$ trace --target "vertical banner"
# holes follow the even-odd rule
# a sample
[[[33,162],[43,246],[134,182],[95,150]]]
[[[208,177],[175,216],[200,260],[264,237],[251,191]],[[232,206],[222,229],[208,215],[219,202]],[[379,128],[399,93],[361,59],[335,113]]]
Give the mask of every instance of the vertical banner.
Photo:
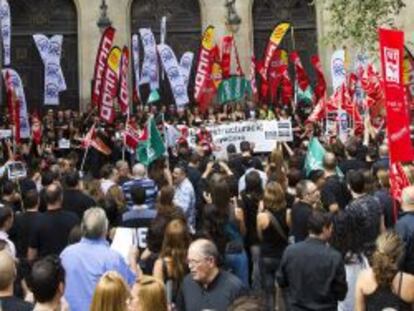
[[[44,105],[59,105],[59,93],[66,90],[67,88],[62,69],[60,64],[62,51],[63,35],[55,35],[48,39],[44,34],[35,34],[33,37],[45,68],[44,75]]]
[[[138,98],[139,101],[141,101],[141,96],[139,87],[140,85],[140,68],[139,47],[139,39],[137,34],[134,34],[132,38],[132,50],[133,64],[135,80],[134,88],[134,92]]]
[[[191,70],[194,57],[194,53],[192,52],[185,52],[182,56],[180,60],[180,71],[181,75],[183,78],[186,91],[188,91],[188,85],[191,73]]]
[[[125,46],[122,51],[121,63],[120,72],[120,89],[118,95],[118,101],[121,111],[124,115],[128,113],[129,109],[129,89],[128,80],[129,58],[129,51],[128,47]]]
[[[171,48],[165,44],[159,44],[157,47],[163,66],[169,80],[172,93],[173,93],[176,104],[179,107],[185,106],[189,101],[189,100],[183,77],[181,74],[179,65],[175,55]]]
[[[268,43],[266,49],[264,57],[264,62],[263,66],[260,71],[260,73],[263,79],[267,81],[267,75],[271,60],[272,60],[273,56],[280,44],[283,38],[290,27],[290,23],[279,23],[275,28],[272,33]]]
[[[157,50],[155,38],[153,33],[150,28],[141,28],[139,30],[144,50],[144,58],[141,75],[140,81],[140,85],[149,83],[152,91],[159,88],[159,78],[158,65]]]
[[[11,94],[15,93],[16,99],[17,103],[18,101],[19,107],[19,113],[18,111],[19,119],[18,123],[20,130],[18,133],[20,136],[20,138],[30,138],[30,126],[27,111],[27,104],[25,96],[24,89],[21,79],[17,72],[12,69],[3,69],[2,72],[3,78],[6,82],[6,86],[7,90]]]
[[[98,106],[99,101],[102,96],[101,92],[102,88],[102,84],[104,72],[107,64],[109,54],[111,50],[115,34],[115,29],[111,27],[107,27],[102,35],[100,44],[99,45],[96,58],[94,74],[93,82],[92,95],[92,106],[94,107]]]
[[[164,16],[161,18],[160,29],[160,42],[161,44],[165,44],[166,43],[167,29],[167,18],[168,17]],[[163,82],[164,80],[164,71],[161,71],[161,78]]]
[[[252,92],[253,100],[256,102],[258,99],[258,91],[256,77],[256,59],[254,53],[251,58],[250,73],[249,82],[250,80],[250,85]]]
[[[345,58],[345,52],[342,48],[341,50],[336,50],[333,54],[331,60],[331,70],[332,82],[333,90],[334,92],[341,87],[341,85],[345,83],[346,79]]]
[[[201,46],[198,58],[197,68],[195,80],[194,97],[195,100],[198,104],[201,111],[204,112],[208,109],[209,104],[215,93],[215,87],[211,77],[213,64],[215,55],[215,46],[214,42],[215,30],[214,26],[208,26],[203,35]]]
[[[389,146],[391,164],[398,162],[408,162],[413,160],[413,151],[410,136],[410,124],[408,112],[406,105],[403,81],[404,33],[400,31],[380,29],[379,33],[382,70],[385,90],[387,119],[387,130]]]
[[[0,0],[0,18],[1,34],[3,46],[3,49],[4,53],[3,52],[4,65],[9,66],[11,62],[11,19],[10,8],[7,0]]]
[[[119,75],[122,52],[119,47],[113,47],[109,53],[106,67],[104,71],[102,82],[101,98],[100,99],[98,105],[100,108],[100,119],[110,124],[114,122],[115,116],[114,99],[117,95],[119,87]]]

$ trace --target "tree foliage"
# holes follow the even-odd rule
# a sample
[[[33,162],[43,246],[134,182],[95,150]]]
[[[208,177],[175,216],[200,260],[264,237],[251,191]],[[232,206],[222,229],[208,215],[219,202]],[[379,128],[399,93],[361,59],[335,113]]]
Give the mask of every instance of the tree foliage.
[[[324,39],[327,44],[332,44],[337,46],[341,46],[347,42],[351,42],[353,46],[365,51],[373,51],[377,49],[378,43],[378,36],[377,31],[378,27],[382,26],[391,28],[395,28],[395,18],[405,6],[404,0],[315,0],[322,4],[324,9],[330,14],[330,29]]]

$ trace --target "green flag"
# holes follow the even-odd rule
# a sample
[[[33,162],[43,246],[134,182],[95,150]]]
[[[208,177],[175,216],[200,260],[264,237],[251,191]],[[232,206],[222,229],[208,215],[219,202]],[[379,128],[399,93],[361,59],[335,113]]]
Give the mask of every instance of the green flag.
[[[234,101],[239,101],[243,99],[246,94],[251,94],[251,90],[250,85],[247,80],[243,77],[235,76],[228,79],[223,80],[220,84],[218,88],[218,95],[219,103],[223,104],[227,102]]]
[[[305,170],[306,176],[309,176],[309,174],[312,170],[323,169],[323,159],[326,152],[326,151],[319,141],[316,137],[313,137],[310,142],[308,148],[308,149],[305,160]],[[343,179],[344,176],[342,172],[338,166],[336,168],[336,172],[339,177]]]
[[[301,102],[305,103],[307,105],[312,105],[313,101],[313,92],[311,86],[307,86],[309,87],[304,91],[301,90],[298,86],[296,91],[297,93],[297,101],[298,103]]]
[[[160,100],[160,96],[157,90],[153,90],[153,92],[152,90],[147,101],[147,104],[150,104],[155,102],[159,100]]]
[[[144,134],[144,140],[139,142],[137,150],[137,160],[141,163],[147,166],[151,164],[155,160],[164,155],[165,151],[166,151],[164,143],[158,130],[155,121],[153,117],[148,120]]]
[[[312,170],[321,169],[323,168],[322,164],[323,162],[323,158],[326,152],[326,151],[317,138],[313,137],[309,143],[308,149],[305,160],[305,167],[306,175],[307,177]]]

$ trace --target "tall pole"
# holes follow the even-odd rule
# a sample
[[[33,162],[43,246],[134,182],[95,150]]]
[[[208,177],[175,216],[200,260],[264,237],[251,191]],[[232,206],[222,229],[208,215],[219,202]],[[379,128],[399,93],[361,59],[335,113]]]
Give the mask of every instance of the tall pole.
[[[3,97],[3,80],[2,76],[3,62],[3,41],[4,40],[0,39],[0,104],[4,104],[2,103]]]

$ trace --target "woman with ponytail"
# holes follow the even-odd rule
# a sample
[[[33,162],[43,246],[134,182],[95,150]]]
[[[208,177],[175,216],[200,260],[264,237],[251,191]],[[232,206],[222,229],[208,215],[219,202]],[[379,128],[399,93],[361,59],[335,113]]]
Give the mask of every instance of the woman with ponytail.
[[[399,265],[404,253],[404,246],[402,241],[396,233],[389,231],[380,235],[376,242],[376,249],[372,258],[372,267],[361,272],[358,278],[356,289],[356,311],[361,311],[365,310],[370,311],[389,310],[408,311],[412,310],[411,306],[414,302],[414,276],[403,272],[399,270]]]

